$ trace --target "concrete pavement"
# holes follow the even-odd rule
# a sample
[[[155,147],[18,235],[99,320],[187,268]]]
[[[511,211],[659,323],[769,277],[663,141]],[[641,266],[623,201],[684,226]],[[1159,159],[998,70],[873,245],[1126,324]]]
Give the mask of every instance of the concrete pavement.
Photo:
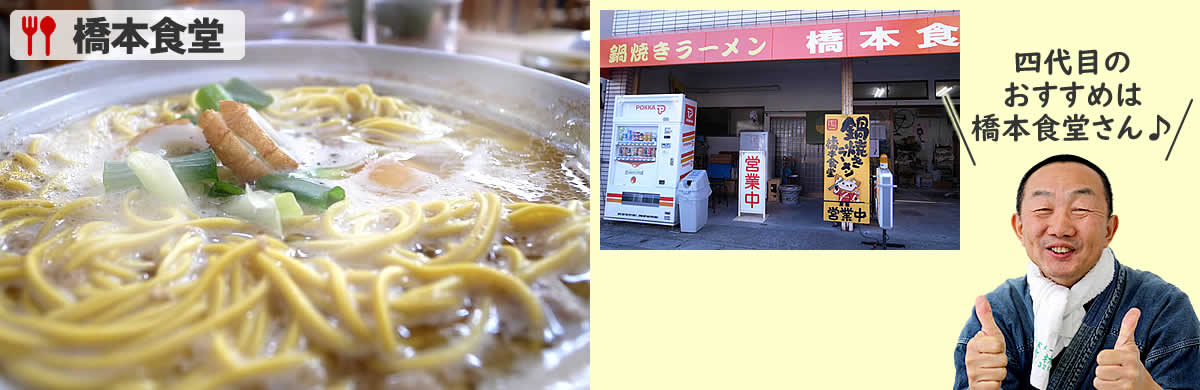
[[[854,232],[843,232],[831,222],[821,221],[821,200],[802,198],[798,205],[792,206],[775,203],[767,204],[768,217],[765,223],[732,221],[737,216],[736,205],[731,195],[728,202],[710,210],[707,223],[698,233],[681,233],[677,224],[673,227],[625,222],[601,221],[601,250],[669,250],[673,249],[694,250],[736,250],[765,249],[780,250],[833,249],[864,250],[871,249],[871,245],[863,245],[860,241],[878,241],[882,230],[873,225],[857,225]],[[888,231],[889,242],[905,244],[906,248],[889,248],[889,250],[959,250],[959,203],[957,198],[944,198],[945,191],[923,190],[911,190],[905,194],[898,194],[893,215],[894,227]]]

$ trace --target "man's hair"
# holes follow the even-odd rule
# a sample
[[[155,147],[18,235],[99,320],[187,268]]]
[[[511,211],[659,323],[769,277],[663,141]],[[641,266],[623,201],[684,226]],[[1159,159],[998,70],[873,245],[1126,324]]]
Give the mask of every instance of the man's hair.
[[[1103,185],[1108,208],[1107,214],[1110,218],[1113,213],[1113,196],[1111,186],[1108,178],[1104,172],[1096,165],[1088,160],[1078,156],[1069,154],[1061,154],[1047,158],[1036,164],[1026,172],[1020,182],[1017,194],[1016,205],[1016,212],[1020,214],[1023,197],[1026,184],[1031,175],[1038,170],[1043,167],[1050,164],[1062,162],[1071,162],[1081,164],[1096,172],[1101,178]]]

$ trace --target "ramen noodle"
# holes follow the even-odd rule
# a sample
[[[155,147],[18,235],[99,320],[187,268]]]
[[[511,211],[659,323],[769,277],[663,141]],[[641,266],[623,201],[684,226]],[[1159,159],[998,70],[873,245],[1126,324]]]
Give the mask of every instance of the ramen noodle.
[[[31,388],[305,389],[310,388],[477,388],[495,379],[553,366],[565,356],[586,350],[589,331],[589,289],[587,176],[578,159],[541,139],[504,125],[375,93],[368,85],[268,90],[271,102],[258,109],[222,101],[219,112],[201,110],[202,91],[131,106],[116,106],[49,132],[9,140],[0,147],[0,359],[7,381]],[[215,156],[220,158],[215,180],[189,184],[179,156]],[[264,191],[269,177],[339,192],[321,193],[329,203],[296,203],[312,199],[303,192]],[[247,181],[231,160],[268,169],[271,175]],[[114,189],[118,169],[132,169],[129,188]],[[163,201],[164,189],[179,183],[186,189],[176,201]],[[156,166],[176,174],[177,181],[147,174]],[[295,168],[281,174],[275,158],[294,161]],[[243,135],[241,125],[268,130]],[[238,115],[251,115],[255,125],[237,122]],[[203,128],[181,119],[198,118]]]

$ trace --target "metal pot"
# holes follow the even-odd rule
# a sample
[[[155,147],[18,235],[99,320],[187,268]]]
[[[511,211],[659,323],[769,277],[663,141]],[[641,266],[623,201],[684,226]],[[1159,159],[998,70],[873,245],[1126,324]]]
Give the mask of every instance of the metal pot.
[[[84,61],[37,72],[0,82],[0,139],[53,129],[63,124],[95,113],[110,105],[140,103],[152,98],[188,92],[204,85],[239,77],[263,87],[293,86],[302,83],[343,84],[370,83],[380,94],[393,94],[500,122],[546,137],[588,163],[589,90],[586,85],[554,75],[486,58],[391,46],[373,46],[352,42],[312,41],[252,41],[247,43],[246,57],[237,61]]]
[[[301,84],[347,84],[368,83],[380,94],[396,95],[509,125],[548,139],[582,162],[585,172],[589,159],[589,90],[586,85],[554,75],[490,59],[402,47],[372,46],[351,42],[312,41],[248,41],[245,58],[239,61],[84,61],[37,72],[0,82],[0,140],[56,129],[113,105],[141,103],[153,98],[189,92],[201,86],[238,77],[262,87],[283,87]],[[585,344],[568,356],[558,356],[557,365],[533,364],[536,372],[503,379],[490,387],[533,388],[555,387],[588,388],[590,337],[585,334],[579,339]],[[0,378],[0,389],[12,388]]]

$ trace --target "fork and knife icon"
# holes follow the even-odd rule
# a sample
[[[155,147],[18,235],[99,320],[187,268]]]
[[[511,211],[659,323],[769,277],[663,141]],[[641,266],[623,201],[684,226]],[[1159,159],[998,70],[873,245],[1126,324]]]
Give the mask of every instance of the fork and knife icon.
[[[32,56],[33,50],[33,36],[40,30],[45,36],[45,52],[48,57],[50,54],[50,36],[56,28],[56,24],[53,18],[49,16],[41,17],[40,27],[38,23],[39,17],[35,16],[23,16],[21,22],[22,31],[27,35],[27,55]]]

